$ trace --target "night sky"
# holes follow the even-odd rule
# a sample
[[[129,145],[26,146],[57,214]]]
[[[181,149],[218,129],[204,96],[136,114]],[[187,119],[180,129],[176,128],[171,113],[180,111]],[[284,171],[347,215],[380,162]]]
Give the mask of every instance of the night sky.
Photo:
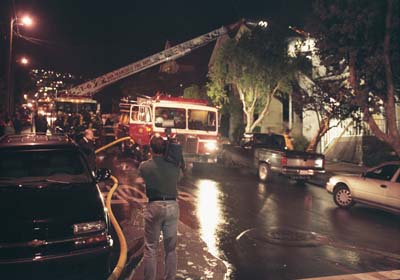
[[[6,34],[13,5],[17,14],[23,11],[29,12],[35,19],[35,26],[30,29],[19,29],[23,35],[34,37],[34,42],[30,42],[21,38],[15,38],[14,49],[16,55],[25,54],[32,59],[31,67],[38,68],[42,67],[59,71],[68,71],[88,78],[96,76],[126,65],[147,56],[163,50],[166,39],[178,43],[208,32],[227,24],[231,24],[242,18],[267,19],[271,27],[285,29],[290,25],[302,25],[307,15],[311,10],[311,0],[212,0],[190,1],[173,0],[169,1],[149,1],[121,0],[117,1],[91,0],[2,0],[0,5],[1,33],[1,62],[2,74],[7,56],[6,52],[8,41]]]

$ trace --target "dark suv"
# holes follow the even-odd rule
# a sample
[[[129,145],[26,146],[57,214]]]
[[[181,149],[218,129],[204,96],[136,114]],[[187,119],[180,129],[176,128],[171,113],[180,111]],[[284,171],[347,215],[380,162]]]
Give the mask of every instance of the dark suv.
[[[62,135],[21,135],[7,136],[0,138],[0,265],[0,279],[15,279],[21,273],[25,273],[34,279],[41,279],[42,273],[48,275],[52,279],[73,279],[73,274],[79,275],[79,279],[99,279],[98,274],[106,276],[109,271],[109,259],[113,242],[109,230],[109,222],[103,199],[96,182],[109,178],[111,173],[106,169],[99,169],[96,174],[90,171],[85,158],[77,145],[67,137]]]

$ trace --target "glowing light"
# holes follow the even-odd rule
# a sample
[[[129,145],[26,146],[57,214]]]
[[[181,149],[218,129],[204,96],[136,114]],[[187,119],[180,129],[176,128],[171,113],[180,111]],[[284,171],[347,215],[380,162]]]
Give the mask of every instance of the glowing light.
[[[28,16],[23,16],[25,17],[22,17],[21,21],[23,25],[27,26],[31,26],[33,23],[33,22],[32,18]]]
[[[258,22],[258,26],[260,26],[262,28],[267,28],[268,24],[268,22],[266,21],[260,21]]]
[[[205,148],[209,151],[215,151],[217,147],[215,140],[214,142],[207,142],[204,144]]]
[[[29,61],[26,57],[22,57],[20,61],[22,64],[26,65],[30,62]]]

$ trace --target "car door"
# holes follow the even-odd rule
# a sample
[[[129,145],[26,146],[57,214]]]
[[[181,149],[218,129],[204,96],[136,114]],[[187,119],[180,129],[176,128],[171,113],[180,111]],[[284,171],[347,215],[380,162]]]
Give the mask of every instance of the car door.
[[[358,199],[366,202],[370,202],[376,204],[386,205],[386,193],[389,186],[393,177],[397,171],[398,166],[394,164],[385,164],[387,165],[382,165],[368,172],[364,176],[364,180],[358,180],[356,188],[355,195]]]
[[[396,208],[394,209],[400,210],[400,165],[398,165],[398,169],[397,171],[390,182],[388,182],[386,192],[386,204],[392,208]]]

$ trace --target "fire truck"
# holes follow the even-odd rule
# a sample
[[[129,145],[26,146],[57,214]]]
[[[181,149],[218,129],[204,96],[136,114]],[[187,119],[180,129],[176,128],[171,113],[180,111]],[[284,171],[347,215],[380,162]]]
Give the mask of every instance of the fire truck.
[[[211,158],[216,150],[218,131],[218,113],[217,108],[210,106],[203,100],[188,99],[158,95],[153,98],[139,99],[133,104],[123,106],[120,124],[124,125],[127,134],[133,139],[135,146],[146,153],[150,137],[154,133],[164,133],[165,128],[171,128],[183,145],[186,157],[196,156],[202,158]],[[222,36],[238,30],[244,25],[249,28],[259,27],[265,29],[266,23],[262,21],[256,22],[243,19],[233,24],[222,27],[205,34],[166,49],[160,52],[86,82],[68,90],[62,94],[71,97],[91,97],[105,87],[124,78],[149,68],[184,56],[196,49],[206,45]],[[163,116],[165,111],[165,119]]]
[[[62,113],[66,117],[77,114],[87,113],[91,114],[95,114],[100,112],[100,104],[98,104],[96,100],[86,97],[75,97],[66,96],[62,97],[51,98],[49,97],[45,98],[41,98],[37,100],[37,113],[46,117],[47,121],[52,127],[59,113]]]
[[[215,106],[210,106],[207,101],[199,99],[177,97],[173,97],[165,95],[156,94],[156,96],[151,98],[139,98],[133,102],[125,102],[120,104],[122,114],[120,122],[120,133],[130,135],[135,143],[131,148],[139,158],[146,158],[149,149],[149,145],[151,136],[157,133],[166,139],[168,136],[166,132],[167,127],[171,133],[169,136],[176,139],[182,146],[185,162],[215,162],[217,158],[218,148],[218,131],[219,123],[218,110]]]

